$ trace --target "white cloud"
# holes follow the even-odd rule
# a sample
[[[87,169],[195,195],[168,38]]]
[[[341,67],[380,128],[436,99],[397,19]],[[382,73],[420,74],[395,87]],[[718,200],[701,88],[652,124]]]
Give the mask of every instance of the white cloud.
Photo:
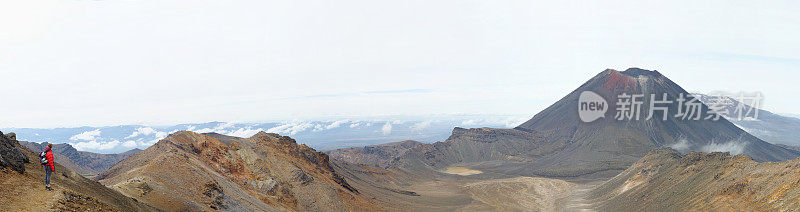
[[[212,128],[205,128],[197,130],[196,130],[193,132],[200,133],[205,133],[214,132],[216,131]]]
[[[360,122],[355,122],[351,123],[349,127],[351,128],[355,128],[360,126],[363,124]]]
[[[324,130],[325,130],[324,126],[319,124],[314,124],[313,130],[311,131],[316,132],[318,132]]]
[[[250,137],[263,130],[262,128],[254,129],[252,129],[249,127],[245,128],[241,128],[231,132],[225,134],[231,136],[232,136],[245,138]]]
[[[153,134],[157,137],[165,137],[167,133],[158,131],[150,127],[141,127],[139,128],[138,128],[130,135],[124,138],[126,139],[133,138],[139,136],[144,136],[153,135]]]
[[[422,121],[424,122],[419,122],[412,125],[410,128],[412,131],[416,131],[418,132],[422,131],[431,126],[432,121]]]
[[[274,127],[267,130],[266,132],[272,133],[276,133],[284,135],[288,134],[291,135],[304,131],[310,128],[314,127],[314,125],[310,123],[306,122],[293,122],[291,123],[285,123],[279,126]]]
[[[230,123],[226,122],[227,123],[221,123],[216,126],[213,128],[205,128],[194,131],[194,132],[201,133],[205,133],[214,132],[222,134],[224,134],[228,132],[226,129],[234,126],[234,123]]]
[[[401,120],[395,120],[391,122],[393,123],[391,124],[402,124],[405,122]]]
[[[469,119],[471,120],[466,120],[462,121],[461,126],[473,126],[477,125],[477,121],[473,119]]]
[[[164,138],[156,138],[158,139],[154,139],[145,141],[140,141],[139,146],[141,146],[145,147],[150,146],[154,144],[163,139]]]
[[[101,132],[99,129],[95,129],[95,130],[83,132],[79,134],[77,134],[71,137],[70,140],[76,141],[79,140],[85,140],[87,141],[94,140],[98,137],[100,136]]]
[[[166,132],[156,131],[152,133],[154,135],[154,139],[146,140],[141,140],[144,138],[140,138],[136,140],[140,143],[138,143],[139,146],[146,147],[150,146],[154,144],[168,136],[168,135],[176,132],[180,130],[177,130],[177,129],[168,133]]]
[[[528,120],[528,118],[520,117],[510,117],[506,118],[497,118],[475,119],[470,119],[462,121],[459,126],[465,127],[480,126],[484,126],[499,127],[501,126],[507,128],[512,128],[517,126],[523,123]]]
[[[167,136],[168,134],[169,133],[157,131],[155,134],[155,137],[159,138],[163,138]]]
[[[700,151],[709,153],[712,152],[728,152],[733,155],[735,155],[742,154],[747,144],[746,142],[730,141],[731,142],[721,143],[717,143],[713,142],[700,148]]]
[[[386,124],[382,127],[381,131],[383,135],[387,135],[391,134],[392,128],[392,126],[390,122],[386,122]]]
[[[127,148],[133,148],[137,146],[137,143],[136,142],[132,140],[129,140],[124,142],[123,141],[122,146],[123,146]]]
[[[343,124],[345,124],[349,122],[348,120],[339,120],[341,121],[336,121],[325,127],[325,128],[329,130],[332,129],[340,127]]]
[[[505,120],[504,121],[503,123],[506,127],[511,128],[516,127],[520,125],[528,120],[527,118],[509,118]]]
[[[120,141],[116,140],[109,142],[103,142],[93,140],[85,142],[69,143],[78,150],[82,151],[101,150],[107,150],[112,149],[120,145],[121,143]]]
[[[689,149],[689,144],[687,140],[685,139],[680,139],[680,141],[676,143],[669,146],[671,148],[677,151],[686,153]]]

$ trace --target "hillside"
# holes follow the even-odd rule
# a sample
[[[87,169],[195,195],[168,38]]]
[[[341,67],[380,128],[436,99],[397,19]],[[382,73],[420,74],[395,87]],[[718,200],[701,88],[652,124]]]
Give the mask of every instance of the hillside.
[[[399,156],[404,154],[410,149],[417,146],[422,145],[422,143],[411,140],[407,140],[405,141],[395,142],[377,145],[373,145],[362,147],[357,147],[343,148],[325,152],[333,159],[349,162],[350,163],[363,164],[382,167],[387,167],[390,162]]]
[[[777,145],[782,147],[788,149],[800,152],[800,146],[794,146],[779,144],[777,144]]]
[[[318,211],[371,210],[379,208],[373,201],[362,195],[334,171],[326,154],[296,143],[292,138],[261,132],[249,138],[239,138],[214,134],[205,135],[187,131],[181,131],[170,135],[149,148],[127,158],[95,178],[103,184],[157,208],[167,210],[245,210],[268,211],[285,210]]]
[[[670,149],[654,150],[620,174],[589,192],[588,198],[595,202],[592,208],[604,211],[682,211],[686,210],[699,211],[778,211],[794,210],[800,207],[800,159],[780,162],[757,162],[743,155],[732,155],[725,153],[699,153],[695,152],[684,155]]]
[[[676,117],[678,109],[676,104],[661,105],[668,108],[665,121],[660,118],[663,112],[656,111],[653,119],[646,119],[647,115],[643,112],[640,119],[615,119],[616,110],[610,105],[617,102],[620,94],[641,94],[645,96],[666,94],[668,99],[676,100],[681,93],[689,100],[693,98],[682,88],[658,72],[634,68],[621,72],[609,69],[600,73],[563,98],[514,129],[497,129],[489,128],[469,129],[455,128],[447,141],[417,146],[388,166],[410,171],[441,170],[454,165],[470,167],[477,170],[514,175],[548,177],[586,181],[610,178],[627,168],[653,149],[674,146],[684,152],[695,151],[729,151],[746,155],[758,161],[782,161],[796,158],[800,153],[767,143],[749,134],[723,118],[717,119],[684,120]],[[608,102],[609,108],[601,119],[590,122],[582,122],[578,115],[579,97],[585,91],[595,92]],[[649,111],[650,98],[643,98],[641,111]],[[701,111],[708,111],[708,107],[699,102]]]
[[[776,114],[766,110],[755,108],[740,102],[734,97],[723,96],[721,99],[719,96],[711,96],[703,94],[693,93],[698,99],[705,103],[711,101],[727,101],[731,103],[724,108],[734,117],[729,119],[732,123],[751,134],[765,141],[775,144],[793,145],[795,146],[800,145],[800,119]],[[743,118],[740,120],[736,111],[739,106],[743,112],[750,111],[750,115],[758,114],[757,119]]]
[[[95,175],[103,172],[123,159],[137,152],[142,151],[139,149],[134,149],[118,154],[102,154],[83,151],[79,151],[67,143],[62,143],[60,144],[53,144],[53,151],[56,162],[81,175]],[[40,143],[23,141],[19,141],[22,145],[35,152],[42,152],[48,143],[46,142]]]
[[[18,142],[0,133],[0,161],[12,160],[12,163],[0,163],[0,211],[46,211],[50,210],[57,211],[155,211],[155,209],[123,195],[98,183],[81,176],[56,163],[55,171],[51,177],[51,183],[55,191],[45,191],[44,186],[44,170],[38,162],[38,154],[22,146]],[[30,160],[19,160],[21,155]]]

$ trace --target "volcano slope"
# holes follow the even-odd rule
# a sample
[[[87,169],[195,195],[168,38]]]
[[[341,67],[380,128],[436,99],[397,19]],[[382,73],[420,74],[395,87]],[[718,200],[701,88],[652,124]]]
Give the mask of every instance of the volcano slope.
[[[582,209],[597,209],[601,211],[777,211],[790,211],[800,208],[800,159],[780,162],[757,162],[743,155],[732,156],[726,153],[700,153],[694,152],[683,155],[671,149],[659,149],[650,153],[622,173],[589,192],[586,199],[596,203]]]
[[[95,178],[100,182],[124,194],[163,210],[172,211],[222,210],[243,211],[274,211],[278,210],[319,211],[373,210],[380,209],[380,205],[361,194],[336,173],[332,167],[326,154],[314,150],[304,145],[298,145],[292,138],[261,132],[249,138],[240,138],[215,134],[201,134],[185,131],[181,131],[170,135],[152,146],[123,160]]]
[[[719,94],[709,95],[694,93],[692,94],[702,102],[712,104],[717,101],[726,101],[730,103],[724,108],[730,112],[730,121],[749,133],[763,140],[773,144],[794,145],[800,144],[800,131],[796,130],[800,128],[800,119],[796,118],[779,115],[766,110],[760,109],[741,102],[738,96],[730,97]],[[739,106],[742,114],[749,110],[753,114],[758,114],[758,119],[748,119],[744,116],[740,119],[735,112]]]
[[[650,106],[650,94],[655,94],[658,101],[665,93],[668,100],[676,101],[682,93],[687,101],[694,101],[688,92],[658,72],[634,68],[621,72],[609,69],[600,73],[563,98],[514,129],[493,129],[489,128],[469,129],[455,128],[452,134],[446,141],[422,145],[414,148],[390,163],[390,167],[412,172],[439,171],[451,166],[465,166],[482,171],[521,176],[538,176],[583,181],[611,178],[628,167],[653,149],[671,146],[680,147],[682,152],[697,151],[732,151],[746,155],[757,161],[782,161],[796,158],[800,153],[767,143],[747,133],[723,118],[704,120],[708,107],[700,102],[702,119],[690,120],[677,117],[678,103],[657,106],[667,108],[666,120],[662,120],[663,111],[655,110],[653,118],[646,119]],[[581,121],[578,115],[579,97],[583,91],[592,91],[603,97],[609,105],[604,117],[589,123]],[[614,118],[617,111],[611,105],[617,103],[619,94],[643,94],[639,119],[618,120]]]
[[[12,162],[8,164],[0,164],[0,211],[129,211],[155,211],[156,209],[125,196],[96,182],[83,177],[56,163],[55,168],[56,172],[51,174],[51,185],[55,191],[48,191],[44,189],[44,168],[38,164],[38,158],[37,154],[23,146],[16,141],[0,133],[0,159]]]

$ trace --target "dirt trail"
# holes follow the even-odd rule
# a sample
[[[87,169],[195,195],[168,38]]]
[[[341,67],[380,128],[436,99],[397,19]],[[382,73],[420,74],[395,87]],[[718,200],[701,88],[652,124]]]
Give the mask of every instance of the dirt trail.
[[[571,196],[567,202],[566,201],[565,207],[563,211],[584,211],[582,212],[597,211],[592,208],[592,201],[587,198],[588,192],[604,182],[600,181],[596,182],[581,184],[573,189]]]
[[[4,202],[0,206],[0,211],[49,211],[53,209],[58,200],[64,197],[62,190],[58,186],[53,185],[55,191],[49,191],[45,190],[43,182],[38,181],[34,181],[29,178],[22,177],[20,174],[14,173],[7,173],[5,174],[0,174],[0,202]]]

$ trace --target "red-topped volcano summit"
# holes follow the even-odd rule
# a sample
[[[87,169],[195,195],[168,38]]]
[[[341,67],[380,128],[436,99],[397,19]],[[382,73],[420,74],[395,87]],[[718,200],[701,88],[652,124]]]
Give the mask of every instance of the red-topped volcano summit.
[[[619,156],[626,155],[640,157],[651,149],[659,147],[671,147],[683,151],[728,151],[735,154],[744,154],[758,161],[781,161],[796,158],[797,153],[767,143],[747,133],[723,118],[715,120],[708,107],[700,103],[700,116],[687,115],[685,119],[679,112],[689,113],[688,102],[697,101],[688,92],[658,72],[634,68],[622,72],[607,70],[599,74],[551,106],[516,128],[520,130],[540,132],[562,140],[593,147],[601,146],[607,148],[600,148],[594,151],[590,148],[573,148],[563,154],[582,156],[586,153],[617,152]],[[599,94],[607,100],[610,107],[605,114],[605,118],[589,123],[582,122],[578,117],[577,109],[579,94],[584,91],[591,91]],[[624,93],[629,95],[642,94],[639,121],[634,118],[620,120],[616,118],[619,112],[615,107],[619,100],[618,96]],[[652,118],[648,119],[651,107],[651,101],[662,101],[665,99],[673,103],[652,104],[654,107],[666,107],[667,118],[663,120],[663,111],[654,109]],[[681,95],[686,99],[682,105],[677,102]],[[699,117],[698,121],[691,117]]]
[[[758,161],[780,161],[796,158],[800,153],[767,143],[745,132],[723,118],[707,119],[709,108],[690,96],[688,92],[657,71],[632,68],[622,72],[609,69],[600,73],[563,98],[536,115],[530,120],[513,129],[467,129],[455,128],[450,138],[443,142],[419,147],[395,161],[394,166],[406,169],[419,169],[424,165],[437,170],[454,165],[469,166],[480,170],[507,174],[570,178],[585,178],[610,177],[620,172],[654,148],[671,147],[683,152],[694,151],[712,152],[720,151],[746,155]],[[585,91],[591,91],[604,98],[607,103],[604,117],[587,123],[580,119],[578,111],[580,95]],[[624,117],[620,120],[616,118],[619,100],[640,103],[638,115],[631,111],[622,110]],[[686,113],[690,108],[678,101],[682,95],[684,103],[696,103],[700,112],[699,120],[695,120],[692,115],[682,116],[680,112]],[[653,116],[648,119],[651,106],[651,93],[656,101],[667,100],[673,103],[654,102]],[[633,101],[628,98],[618,98],[622,95],[639,96]],[[664,110],[668,114],[662,121]]]

